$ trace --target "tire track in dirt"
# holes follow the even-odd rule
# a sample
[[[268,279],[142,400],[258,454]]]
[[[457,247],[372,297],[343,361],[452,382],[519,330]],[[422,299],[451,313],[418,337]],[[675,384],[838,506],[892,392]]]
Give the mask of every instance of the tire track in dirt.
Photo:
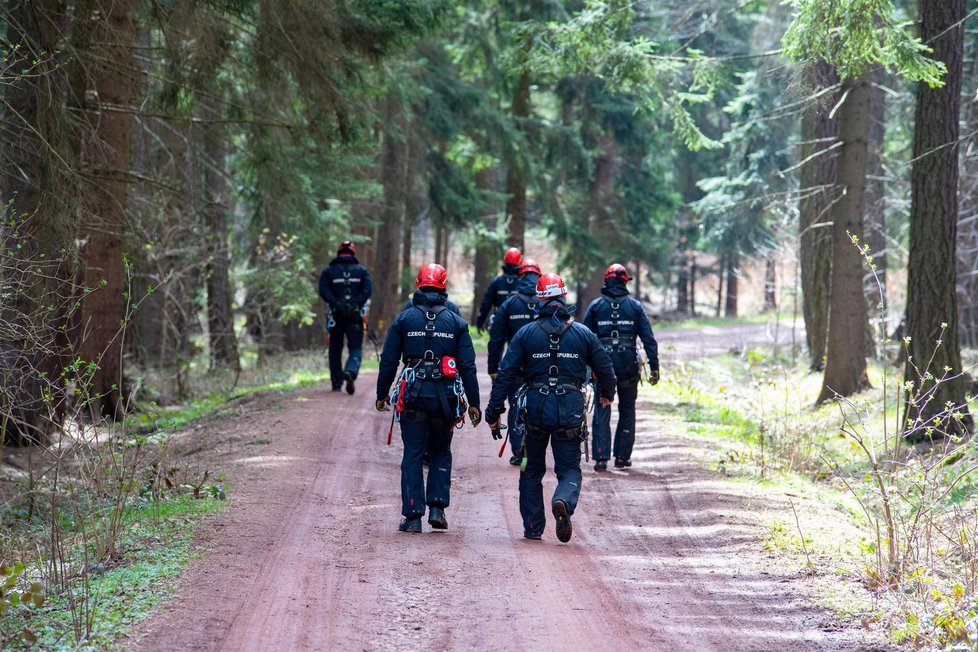
[[[667,650],[870,650],[860,631],[843,629],[810,605],[802,590],[766,566],[748,497],[727,494],[712,475],[691,460],[687,442],[658,434],[668,417],[657,416],[645,399],[632,469],[597,475],[587,467],[572,543],[558,544],[549,523],[543,541],[524,541],[517,499],[518,470],[500,459],[485,427],[456,431],[450,530],[413,535],[396,532],[400,509],[399,484],[400,443],[384,446],[389,418],[372,410],[372,375],[364,373],[361,394],[352,398],[320,387],[259,405],[235,420],[214,424],[216,463],[230,476],[232,505],[203,526],[198,542],[208,551],[192,563],[178,584],[176,596],[134,632],[128,643],[141,650],[477,649],[482,650],[574,649]],[[271,442],[264,451],[248,445],[258,437]],[[545,481],[545,495],[551,494],[555,481],[551,473]]]

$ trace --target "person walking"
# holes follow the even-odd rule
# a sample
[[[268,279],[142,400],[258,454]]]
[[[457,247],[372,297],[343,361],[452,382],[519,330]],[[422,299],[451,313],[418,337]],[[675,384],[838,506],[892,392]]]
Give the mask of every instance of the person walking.
[[[618,417],[613,447],[611,440],[611,407],[597,406],[594,411],[592,423],[592,454],[595,471],[606,471],[609,458],[613,454],[615,468],[630,467],[635,438],[636,406],[639,379],[641,372],[636,340],[640,339],[645,352],[650,373],[649,382],[654,386],[659,379],[658,347],[647,316],[642,305],[628,294],[627,284],[630,279],[625,266],[613,263],[605,272],[602,296],[591,302],[582,322],[596,334],[613,361],[617,381]]]
[[[416,278],[417,289],[412,300],[412,306],[399,314],[390,325],[382,352],[376,390],[376,409],[382,412],[394,408],[404,446],[401,464],[402,519],[399,531],[417,533],[422,531],[421,519],[427,506],[429,524],[435,529],[448,529],[445,511],[449,506],[452,465],[451,445],[455,428],[461,425],[467,412],[473,428],[479,424],[482,418],[473,344],[465,320],[447,307],[447,273],[440,264],[427,264],[421,268]],[[426,452],[430,460],[426,486],[422,461]],[[396,371],[401,360],[404,364],[400,377]],[[397,379],[393,394],[387,394]]]
[[[476,321],[477,331],[481,333],[487,326],[487,320],[494,309],[499,307],[510,295],[516,292],[519,268],[522,261],[522,252],[516,247],[509,249],[505,252],[502,267],[503,274],[494,278],[490,283],[481,302]]]
[[[580,465],[582,434],[587,409],[584,389],[592,370],[600,382],[600,404],[609,407],[614,399],[615,384],[614,367],[604,348],[593,333],[581,324],[571,321],[572,310],[567,307],[567,289],[562,279],[556,274],[544,274],[538,281],[536,294],[539,304],[539,316],[534,322],[523,327],[512,339],[500,365],[486,410],[486,418],[495,439],[500,439],[499,421],[512,386],[522,380],[524,385],[520,392],[518,418],[524,421],[526,429],[524,444],[526,464],[519,481],[519,503],[526,539],[541,539],[546,524],[542,480],[546,472],[546,457],[548,442],[553,454],[557,485],[551,500],[557,538],[562,542],[568,542],[572,535],[571,518],[576,509],[581,489],[582,474]]]
[[[329,344],[328,353],[331,385],[334,392],[340,391],[345,380],[347,393],[351,395],[355,393],[355,382],[361,365],[363,341],[365,327],[363,317],[366,304],[372,293],[371,278],[366,268],[360,264],[356,256],[355,245],[350,241],[344,241],[339,245],[336,256],[321,273],[318,286],[320,296],[327,305],[327,327],[329,334]],[[342,358],[345,337],[350,354],[344,367]]]
[[[537,310],[536,285],[542,273],[540,266],[533,259],[524,259],[519,268],[519,281],[515,294],[511,294],[497,310],[489,330],[488,355],[488,369],[490,377],[495,379],[505,347],[521,328],[536,318]],[[516,391],[518,383],[514,383],[508,399],[509,409],[507,420],[509,439],[513,455],[509,459],[511,465],[520,465],[522,460],[522,432],[517,429],[515,417]]]

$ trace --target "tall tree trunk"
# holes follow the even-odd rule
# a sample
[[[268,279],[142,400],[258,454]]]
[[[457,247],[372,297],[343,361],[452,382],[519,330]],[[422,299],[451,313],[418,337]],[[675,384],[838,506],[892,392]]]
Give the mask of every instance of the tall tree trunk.
[[[115,107],[128,108],[133,75],[132,54],[135,32],[131,3],[124,0],[103,0],[91,13],[79,15],[78,21],[92,31],[91,50],[85,53],[91,75],[86,86],[86,107],[87,132],[83,140],[82,162],[88,181],[82,208],[81,286],[87,290],[82,297],[77,349],[82,360],[97,365],[91,369],[87,387],[93,413],[114,417],[120,416],[124,407],[122,354],[127,313],[127,270],[124,261],[125,249],[127,181],[124,175],[129,168],[130,115],[127,110],[117,111]]]
[[[697,265],[695,256],[692,256],[690,261],[689,282],[689,315],[696,317],[696,284],[698,267]]]
[[[507,170],[507,192],[506,215],[508,222],[507,244],[512,247],[524,248],[527,206],[526,172],[522,158],[515,150],[508,163]],[[531,108],[531,81],[529,72],[522,72],[519,77],[514,92],[511,107],[511,114],[520,130],[524,132]]]
[[[405,161],[405,148],[400,128],[403,124],[401,103],[393,91],[384,101],[381,158],[381,177],[383,181],[383,204],[380,224],[376,241],[377,260],[385,263],[376,265],[372,274],[374,284],[370,324],[371,332],[382,342],[392,318],[399,312],[398,300],[400,296],[399,286],[400,280],[399,248],[404,209]]]
[[[963,23],[966,13],[965,0],[920,0],[920,38],[934,49],[932,57],[947,66],[944,87],[934,88],[918,83],[913,153],[914,163],[911,175],[911,209],[906,332],[910,339],[904,380],[914,383],[915,392],[907,396],[904,427],[907,437],[916,440],[970,431],[974,423],[967,409],[958,340],[954,266],[947,263],[956,259],[959,121],[963,66]],[[933,420],[947,410],[947,404],[964,414],[960,420],[945,418],[940,426]]]
[[[838,141],[839,120],[831,114],[838,101],[838,92],[832,92],[821,98],[810,101],[802,116],[802,142],[801,157],[804,162],[800,171],[799,227],[800,233],[800,261],[803,309],[810,368],[817,371],[823,369],[828,325],[832,240],[833,204],[837,196],[836,177],[837,157],[835,147]],[[833,87],[839,82],[833,67],[821,61],[810,66],[806,73],[808,87],[814,93]]]
[[[720,318],[723,304],[723,290],[724,278],[727,262],[725,255],[721,255],[717,262],[717,280],[718,284],[717,291],[716,307],[715,316]]]
[[[236,370],[240,369],[232,305],[232,293],[229,274],[230,257],[225,172],[226,151],[226,135],[219,121],[222,113],[213,98],[205,98],[202,103],[202,113],[206,120],[214,121],[204,125],[204,153],[203,188],[205,195],[203,214],[207,255],[205,270],[207,294],[207,320],[211,367],[227,365]]]
[[[725,305],[725,317],[730,318],[736,317],[738,313],[738,287],[739,265],[739,252],[733,250],[727,258],[726,274],[727,278],[727,289]]]
[[[962,164],[959,195],[961,199],[958,229],[958,297],[960,344],[963,348],[978,348],[978,144],[973,139],[966,143]],[[964,57],[968,68],[964,74],[966,79],[978,79],[978,32],[966,32],[966,51],[971,54]],[[964,133],[978,133],[978,102],[966,102],[964,109]]]
[[[690,283],[689,270],[689,261],[685,252],[678,252],[677,257],[679,264],[676,285],[677,295],[676,312],[683,315],[688,314],[690,310],[689,299],[689,287]]]
[[[62,9],[58,0],[12,0],[0,11],[6,27],[5,42],[18,44],[18,50],[9,52],[5,67],[16,76],[6,80],[2,90],[7,106],[4,112],[5,145],[0,154],[0,284],[5,288],[0,303],[0,443],[46,443],[51,429],[60,425],[66,406],[66,388],[61,374],[71,354],[66,329],[71,311],[72,246],[78,193],[75,170],[62,164],[77,158],[77,131],[65,113],[65,67],[55,54],[64,36],[57,14]]]
[[[851,236],[863,237],[867,176],[869,120],[872,91],[870,74],[865,74],[857,78],[844,81],[842,88],[845,99],[839,109],[839,137],[842,143],[838,160],[838,182],[846,186],[836,205],[832,241],[831,287],[825,371],[822,388],[817,400],[818,405],[839,396],[849,396],[869,386],[866,362],[866,337],[852,335],[866,333],[866,307],[862,281],[863,276],[862,255],[851,240]]]
[[[766,263],[764,289],[764,312],[771,312],[777,310],[777,267],[773,255],[767,259]]]
[[[882,324],[883,332],[878,332],[878,325],[885,316],[887,307],[886,296],[886,260],[885,207],[885,174],[884,163],[885,131],[885,92],[883,85],[885,74],[882,68],[876,68],[872,74],[871,104],[869,129],[868,174],[866,197],[866,223],[864,243],[869,247],[875,268],[864,270],[864,280],[867,309],[870,316],[867,336],[870,349],[875,358],[885,356],[885,351],[882,347],[882,338],[886,332],[886,323]]]
[[[589,229],[593,241],[599,244],[606,257],[619,249],[615,235],[614,216],[615,197],[614,192],[614,180],[617,163],[617,153],[613,136],[609,133],[601,133],[600,138],[600,152],[594,160],[593,175],[589,182],[588,191],[589,196],[588,203]],[[615,261],[605,258],[595,266],[576,301],[583,307],[588,306],[592,301],[600,296],[600,291],[603,285],[603,273],[607,265]]]
[[[475,324],[479,306],[493,275],[494,264],[498,256],[498,247],[493,239],[481,236],[482,228],[490,232],[496,228],[497,218],[496,206],[492,206],[476,227],[476,233],[474,249],[474,293],[469,322]],[[488,193],[494,192],[496,188],[497,168],[487,167],[477,172],[475,178],[475,185],[478,190]]]

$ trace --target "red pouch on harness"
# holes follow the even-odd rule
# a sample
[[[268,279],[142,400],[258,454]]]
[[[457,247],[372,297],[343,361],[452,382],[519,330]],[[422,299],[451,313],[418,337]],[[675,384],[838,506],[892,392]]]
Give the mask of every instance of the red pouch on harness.
[[[446,356],[441,357],[441,371],[444,376],[450,378],[457,378],[457,369],[455,357]]]
[[[399,387],[395,410],[398,414],[404,412],[405,406],[405,395],[407,391],[407,381],[403,377],[399,382]]]

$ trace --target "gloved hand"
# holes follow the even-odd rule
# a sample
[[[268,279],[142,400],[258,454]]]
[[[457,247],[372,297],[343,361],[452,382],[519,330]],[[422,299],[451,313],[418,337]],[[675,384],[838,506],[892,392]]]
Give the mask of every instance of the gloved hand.
[[[660,378],[660,373],[658,369],[653,369],[650,373],[649,381],[651,385],[655,385],[659,382]]]
[[[490,428],[495,429],[498,425],[501,415],[504,410],[498,411],[491,410],[487,408],[485,415],[486,421]]]
[[[467,411],[471,424],[473,428],[477,427],[482,420],[482,413],[479,408],[474,406],[470,406]]]
[[[604,397],[600,397],[599,402],[600,406],[603,407],[610,407],[613,403],[613,399],[609,399]]]
[[[385,412],[383,411],[389,411],[389,407],[387,399],[377,399],[375,403],[375,407],[377,411]]]
[[[490,377],[493,382],[495,381],[498,375],[498,373],[497,372],[493,372],[489,374]]]

